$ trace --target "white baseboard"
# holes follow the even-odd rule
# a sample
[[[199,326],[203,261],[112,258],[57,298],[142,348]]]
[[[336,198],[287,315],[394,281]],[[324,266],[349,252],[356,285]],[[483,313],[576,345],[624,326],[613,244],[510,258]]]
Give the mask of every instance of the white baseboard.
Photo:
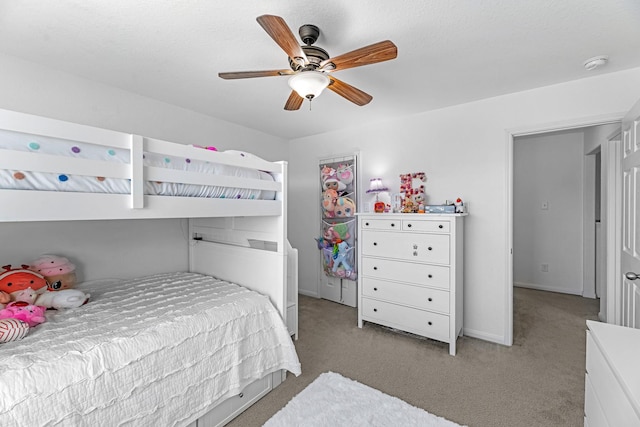
[[[505,337],[501,335],[490,334],[485,332],[472,329],[468,328],[463,328],[463,334],[466,336],[486,341],[491,342],[502,345],[507,345],[505,342]]]
[[[560,293],[575,295],[582,296],[582,292],[583,292],[582,288],[576,289],[559,288],[551,286],[547,286],[535,284],[519,282],[514,282],[514,286],[517,287],[526,288],[544,291]]]
[[[319,294],[317,292],[313,292],[308,290],[298,288],[298,293],[302,295],[308,296],[316,298],[320,298]]]

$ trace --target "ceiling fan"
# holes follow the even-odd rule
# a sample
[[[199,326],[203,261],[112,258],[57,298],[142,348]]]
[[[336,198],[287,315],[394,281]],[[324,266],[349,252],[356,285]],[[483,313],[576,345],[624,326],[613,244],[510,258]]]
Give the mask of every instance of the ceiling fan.
[[[317,46],[313,46],[320,33],[318,26],[308,24],[301,26],[299,32],[302,41],[305,45],[301,46],[282,17],[271,15],[262,15],[257,18],[258,22],[274,41],[282,48],[289,58],[290,69],[237,72],[224,72],[217,74],[224,79],[237,79],[276,76],[289,76],[289,86],[293,89],[285,105],[284,110],[299,110],[305,98],[311,100],[316,97],[326,88],[334,92],[357,105],[362,106],[367,104],[372,100],[372,96],[334,77],[331,72],[377,63],[397,58],[397,48],[395,44],[388,40],[376,43],[332,58],[325,50]]]

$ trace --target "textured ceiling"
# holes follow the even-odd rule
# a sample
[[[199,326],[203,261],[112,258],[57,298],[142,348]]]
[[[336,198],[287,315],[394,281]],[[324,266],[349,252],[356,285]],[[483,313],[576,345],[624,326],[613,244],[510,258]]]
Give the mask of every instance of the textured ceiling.
[[[1,0],[0,5],[0,52],[288,139],[310,135],[504,94],[640,66],[640,0],[587,1],[583,0],[401,0],[245,1],[181,0]],[[296,35],[300,25],[310,23],[320,27],[321,34],[317,44],[334,56],[383,40],[391,40],[399,47],[397,60],[336,72],[336,77],[374,96],[372,103],[360,108],[328,90],[312,102],[311,112],[307,101],[298,112],[282,110],[289,93],[286,76],[227,81],[217,78],[217,72],[279,69],[288,68],[287,56],[254,20],[262,13],[282,16]],[[610,56],[607,66],[588,72],[581,66],[586,59],[603,53]]]

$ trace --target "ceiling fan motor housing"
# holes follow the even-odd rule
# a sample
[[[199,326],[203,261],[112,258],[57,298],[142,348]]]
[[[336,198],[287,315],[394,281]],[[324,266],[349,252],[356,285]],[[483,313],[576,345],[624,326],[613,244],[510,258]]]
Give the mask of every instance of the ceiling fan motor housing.
[[[303,65],[291,58],[289,58],[289,62],[290,66],[293,71],[302,71],[317,70],[321,62],[329,59],[329,55],[324,49],[311,45],[316,42],[319,36],[320,32],[319,28],[317,26],[310,24],[305,24],[299,28],[299,34],[302,41],[305,45],[301,47],[308,59],[308,64]]]
[[[315,70],[319,67],[320,63],[330,58],[329,54],[323,49],[317,46],[308,46],[301,46],[302,49],[307,57],[309,63],[305,66],[301,65],[300,63],[295,61],[291,58],[289,58],[289,62],[290,66],[293,71],[306,70]]]
[[[299,28],[299,34],[301,39],[303,43],[307,45],[311,45],[316,42],[319,36],[320,32],[319,28],[317,26],[310,24],[305,24]]]

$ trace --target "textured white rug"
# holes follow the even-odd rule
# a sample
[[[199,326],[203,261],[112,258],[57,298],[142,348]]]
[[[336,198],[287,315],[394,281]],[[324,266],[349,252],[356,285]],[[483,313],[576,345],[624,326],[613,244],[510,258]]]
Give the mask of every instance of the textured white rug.
[[[322,374],[265,423],[264,427],[319,426],[374,426],[378,427],[395,426],[447,427],[460,427],[459,425],[413,406],[397,398],[332,372]]]

